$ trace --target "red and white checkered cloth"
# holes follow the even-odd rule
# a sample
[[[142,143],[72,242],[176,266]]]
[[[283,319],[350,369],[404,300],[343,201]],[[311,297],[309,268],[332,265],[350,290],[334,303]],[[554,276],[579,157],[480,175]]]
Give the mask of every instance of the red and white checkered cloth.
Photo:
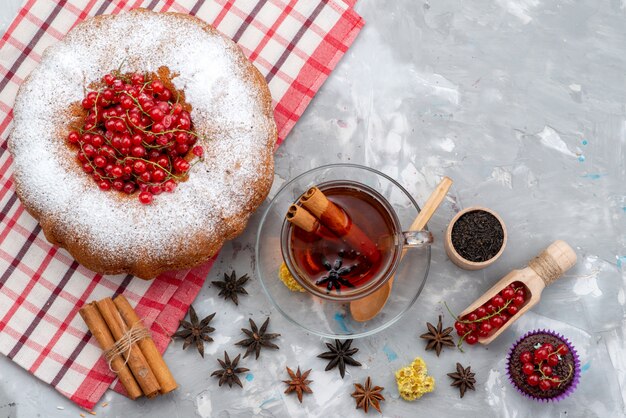
[[[169,343],[168,333],[173,333],[203,284],[213,261],[193,270],[163,274],[153,281],[146,281],[127,276],[104,276],[96,274],[79,265],[67,252],[48,243],[36,221],[27,213],[14,192],[11,161],[6,142],[12,123],[12,107],[18,87],[39,61],[45,48],[62,38],[75,24],[88,17],[142,7],[162,11],[173,11],[197,15],[237,42],[266,78],[272,94],[280,143],[284,139],[363,26],[363,20],[352,9],[354,0],[27,0],[0,41],[0,213],[0,352],[84,408],[91,409],[115,379],[101,357],[101,351],[77,313],[80,307],[88,301],[122,293],[136,306],[137,313],[150,325],[157,345],[163,352]]]

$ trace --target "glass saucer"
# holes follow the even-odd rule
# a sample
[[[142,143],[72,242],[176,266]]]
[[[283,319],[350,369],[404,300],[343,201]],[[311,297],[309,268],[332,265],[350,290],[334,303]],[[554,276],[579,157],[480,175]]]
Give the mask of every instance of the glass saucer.
[[[256,270],[264,290],[275,307],[289,320],[309,332],[324,337],[341,339],[362,337],[374,334],[395,323],[416,301],[426,281],[430,265],[431,252],[430,247],[408,250],[396,271],[392,290],[386,304],[379,314],[369,321],[361,322],[356,321],[351,317],[349,302],[340,302],[321,299],[307,292],[291,291],[279,278],[279,270],[283,262],[281,250],[281,230],[287,209],[309,188],[324,182],[343,180],[359,182],[374,189],[388,201],[398,217],[402,229],[407,231],[419,212],[419,206],[403,187],[387,175],[367,167],[351,164],[335,164],[316,168],[298,176],[283,186],[268,206],[261,220],[257,235],[256,250]]]

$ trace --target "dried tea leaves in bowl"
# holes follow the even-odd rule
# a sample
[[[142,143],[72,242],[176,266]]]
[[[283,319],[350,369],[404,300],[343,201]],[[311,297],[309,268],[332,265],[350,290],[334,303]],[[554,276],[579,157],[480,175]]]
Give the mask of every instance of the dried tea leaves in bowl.
[[[457,253],[466,260],[473,262],[484,262],[489,260],[496,256],[504,244],[504,230],[502,225],[496,216],[484,210],[473,210],[464,214],[457,219],[452,228],[451,236],[452,244]]]

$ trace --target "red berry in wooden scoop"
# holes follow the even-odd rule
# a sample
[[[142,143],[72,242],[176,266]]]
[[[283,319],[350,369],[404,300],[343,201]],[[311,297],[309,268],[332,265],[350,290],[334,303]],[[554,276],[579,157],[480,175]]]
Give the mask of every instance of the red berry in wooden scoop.
[[[504,298],[502,296],[498,295],[497,295],[492,298],[492,303],[495,307],[499,308],[503,306],[504,306],[505,302]]]
[[[510,320],[510,318],[518,313],[520,308],[525,302],[526,289],[524,284],[520,282],[514,282],[503,288],[499,293],[495,294],[492,298],[469,314],[459,318],[455,324],[455,328],[458,334],[461,338],[459,344],[459,349],[463,341],[467,341],[470,336],[472,336],[471,340],[487,337],[499,329]],[[177,171],[181,171],[178,165],[185,160],[179,159],[175,160],[173,166]],[[195,153],[197,146],[193,150],[195,155],[200,155]],[[181,113],[181,115],[186,115],[186,113]]]
[[[465,338],[465,342],[470,345],[473,345],[477,343],[478,341],[477,335],[471,334]]]
[[[496,330],[500,328],[504,323],[503,319],[498,315],[491,318],[490,323],[494,330]]]
[[[515,297],[515,291],[510,287],[506,287],[501,293],[502,298],[506,299],[504,300],[509,300]]]

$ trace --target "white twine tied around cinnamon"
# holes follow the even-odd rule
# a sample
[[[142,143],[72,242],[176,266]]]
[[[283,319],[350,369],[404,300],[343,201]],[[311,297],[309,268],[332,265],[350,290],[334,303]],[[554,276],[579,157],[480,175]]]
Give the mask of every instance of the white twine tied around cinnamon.
[[[128,362],[132,345],[146,338],[151,338],[151,334],[149,330],[142,326],[140,322],[137,322],[118,340],[110,347],[103,352],[104,356],[108,364],[109,369],[113,372],[117,373],[117,371],[112,368],[112,362],[116,357],[124,355],[124,364],[125,366]]]
[[[554,258],[545,252],[544,252],[530,261],[528,265],[542,279],[547,287],[564,273],[561,267]]]

